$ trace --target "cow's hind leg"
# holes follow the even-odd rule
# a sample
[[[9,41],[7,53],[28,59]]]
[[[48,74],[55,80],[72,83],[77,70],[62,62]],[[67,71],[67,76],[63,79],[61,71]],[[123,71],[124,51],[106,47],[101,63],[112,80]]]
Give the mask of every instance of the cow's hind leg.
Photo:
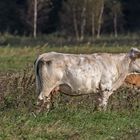
[[[53,101],[52,103],[53,98],[52,100],[54,94],[59,91],[59,87],[58,86],[56,87],[51,90],[49,91],[51,92],[47,92],[45,91],[40,93],[40,95],[39,95],[37,104],[38,106],[37,112],[39,113],[43,111],[47,110],[47,112],[49,112],[53,106]]]
[[[50,111],[51,103],[51,93],[47,94],[45,93],[47,92],[41,92],[38,98],[37,104],[37,108],[36,113],[39,113],[45,111],[43,110],[47,110],[47,112]],[[46,97],[46,95],[47,95],[47,96]]]

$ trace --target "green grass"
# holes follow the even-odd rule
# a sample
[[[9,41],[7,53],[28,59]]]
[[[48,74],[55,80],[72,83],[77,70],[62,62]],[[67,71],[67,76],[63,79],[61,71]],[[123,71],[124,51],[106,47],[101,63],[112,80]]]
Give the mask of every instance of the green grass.
[[[33,73],[33,63],[36,57],[40,54],[46,52],[53,51],[69,53],[82,53],[105,52],[110,52],[115,53],[126,52],[133,46],[125,46],[125,45],[121,47],[117,46],[113,47],[109,46],[95,46],[97,45],[73,46],[54,47],[43,45],[45,46],[27,47],[6,47],[0,48],[0,96],[0,140],[67,140],[132,140],[140,140],[140,99],[139,92],[132,89],[120,88],[110,99],[108,110],[104,112],[93,111],[94,104],[93,97],[91,96],[78,97],[74,98],[62,95],[59,95],[54,99],[55,103],[55,108],[48,114],[45,112],[41,114],[37,115],[34,114],[37,96],[35,93],[35,85]]]
[[[20,70],[24,68],[25,68],[25,66],[29,64],[33,64],[34,62],[34,61],[38,55],[47,52],[54,51],[68,53],[78,53],[76,54],[84,53],[88,54],[98,52],[102,52],[117,53],[128,52],[132,46],[117,46],[113,47],[105,46],[90,45],[72,46],[65,46],[61,47],[55,46],[56,47],[49,46],[43,45],[45,46],[27,47],[18,47],[18,48],[13,46],[9,47],[5,46],[6,47],[0,47],[0,71],[8,71],[6,70],[13,71]],[[140,48],[139,46],[136,47]]]
[[[26,113],[23,111],[8,110],[3,113],[0,113],[0,120],[1,124],[0,131],[0,138],[4,140],[5,139],[24,139],[35,140],[33,139],[41,140],[45,139],[52,140],[65,140],[69,139],[84,140],[98,140],[107,139],[105,140],[114,139],[125,139],[130,140],[138,138],[137,139],[137,140],[140,138],[139,127],[140,126],[139,111],[136,111],[132,113],[126,112],[93,112],[89,110],[79,109],[72,109],[65,107],[58,107],[53,110],[48,114],[44,113],[39,115],[35,117],[34,116],[31,112]]]

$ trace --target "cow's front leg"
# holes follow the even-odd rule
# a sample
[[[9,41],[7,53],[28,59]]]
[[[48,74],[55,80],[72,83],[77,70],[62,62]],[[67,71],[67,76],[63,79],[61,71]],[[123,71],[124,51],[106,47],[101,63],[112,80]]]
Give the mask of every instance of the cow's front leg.
[[[98,95],[96,101],[96,105],[95,106],[96,110],[103,111],[101,110],[106,111],[107,107],[108,101],[109,98],[112,93],[111,91],[104,91],[99,94]]]
[[[102,109],[100,110],[106,111],[108,102],[110,95],[112,95],[112,91],[104,91],[102,94],[101,101],[99,107]]]

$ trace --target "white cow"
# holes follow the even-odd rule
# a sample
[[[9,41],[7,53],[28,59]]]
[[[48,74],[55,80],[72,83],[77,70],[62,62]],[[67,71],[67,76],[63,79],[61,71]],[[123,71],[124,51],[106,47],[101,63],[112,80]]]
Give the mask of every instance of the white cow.
[[[39,94],[38,100],[43,102],[40,109],[45,105],[49,111],[51,103],[51,98],[54,93],[59,92],[69,95],[81,95],[93,93],[97,93],[98,95],[97,103],[98,109],[106,109],[107,103],[110,95],[123,84],[124,80],[130,71],[132,71],[138,67],[134,63],[137,58],[140,58],[140,52],[137,48],[133,48],[126,54],[118,54],[100,53],[90,54],[92,55],[82,54],[79,55],[75,54],[67,54],[52,52],[41,54],[37,59],[35,63],[35,67],[36,81],[37,91]]]

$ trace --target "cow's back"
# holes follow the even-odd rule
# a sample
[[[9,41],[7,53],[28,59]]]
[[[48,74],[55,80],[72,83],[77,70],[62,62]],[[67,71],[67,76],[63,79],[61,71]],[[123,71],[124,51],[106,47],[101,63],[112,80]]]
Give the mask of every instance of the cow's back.
[[[50,73],[45,77],[49,78],[47,80],[52,87],[55,83],[63,85],[67,85],[71,88],[71,92],[73,92],[77,94],[88,93],[95,92],[98,90],[110,90],[112,87],[113,82],[118,78],[119,74],[119,70],[118,70],[121,65],[120,62],[124,57],[123,55],[120,56],[112,54],[104,53],[99,53],[89,55],[85,54],[86,55],[80,54],[82,55],[72,54],[65,54],[53,52],[49,52],[51,53],[47,53],[40,55],[38,59],[44,62],[45,67],[44,68],[44,73]]]

